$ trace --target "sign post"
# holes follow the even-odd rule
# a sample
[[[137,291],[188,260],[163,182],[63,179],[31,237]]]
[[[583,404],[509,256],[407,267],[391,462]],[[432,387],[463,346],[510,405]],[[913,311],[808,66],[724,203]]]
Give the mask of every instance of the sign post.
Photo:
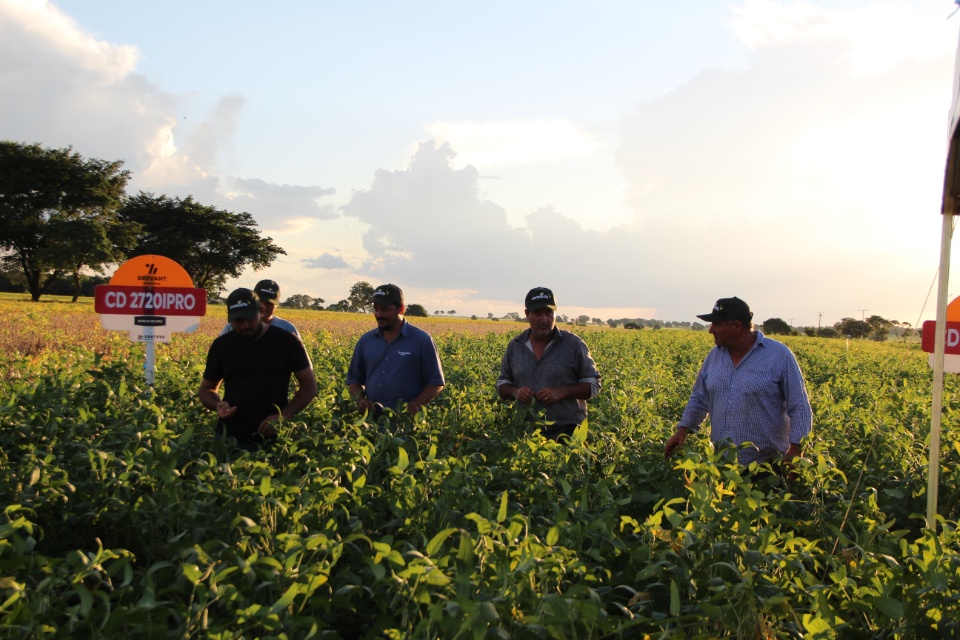
[[[145,255],[132,258],[121,265],[111,278],[109,284],[97,286],[95,290],[95,310],[100,313],[102,326],[109,330],[127,330],[131,341],[146,343],[145,379],[148,386],[154,384],[156,370],[155,359],[155,343],[169,342],[173,332],[194,332],[199,326],[199,318],[206,313],[206,290],[193,287],[192,279],[183,267],[171,259],[156,255]]]
[[[929,353],[929,362],[934,374],[931,421],[926,520],[928,528],[935,530],[938,498],[943,376],[945,372],[960,373],[960,296],[944,306],[943,310],[938,309],[938,321],[925,321],[922,326],[922,350]],[[945,287],[946,279],[941,274],[940,285]],[[946,303],[945,291],[942,291],[941,302]],[[950,219],[944,215],[945,221]]]

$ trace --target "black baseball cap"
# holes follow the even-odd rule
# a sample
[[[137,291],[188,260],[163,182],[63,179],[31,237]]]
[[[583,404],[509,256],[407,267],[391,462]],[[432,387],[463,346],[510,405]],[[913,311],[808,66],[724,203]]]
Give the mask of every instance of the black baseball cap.
[[[257,295],[261,302],[268,303],[276,305],[279,304],[280,290],[279,286],[275,281],[269,280],[260,280],[255,286],[253,290]]]
[[[230,293],[227,299],[228,321],[232,321],[242,319],[251,319],[256,317],[260,311],[261,301],[255,292],[249,289],[243,288],[239,288]]]
[[[708,322],[718,322],[728,320],[736,320],[746,324],[752,321],[753,314],[746,302],[736,297],[724,298],[718,300],[710,313],[701,315],[697,315],[697,317]]]
[[[525,310],[532,311],[546,307],[555,310],[557,309],[554,294],[550,289],[543,287],[536,287],[528,292],[525,298]]]
[[[371,297],[372,304],[387,305],[393,304],[400,308],[404,303],[403,292],[399,287],[393,284],[384,284],[377,287]]]

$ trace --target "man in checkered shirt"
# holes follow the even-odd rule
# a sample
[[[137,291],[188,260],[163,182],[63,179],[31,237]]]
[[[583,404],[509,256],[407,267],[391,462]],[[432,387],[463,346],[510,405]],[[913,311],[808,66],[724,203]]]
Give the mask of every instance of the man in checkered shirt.
[[[668,457],[685,442],[688,433],[697,431],[708,413],[711,420],[711,439],[714,444],[731,442],[739,447],[738,458],[741,464],[781,459],[788,461],[802,454],[801,442],[812,430],[812,413],[801,371],[793,354],[785,345],[765,336],[752,325],[752,312],[744,301],[734,297],[718,300],[711,313],[696,316],[711,323],[709,331],[714,337],[715,345],[702,364],[686,407],[675,432],[666,444],[664,454]]]

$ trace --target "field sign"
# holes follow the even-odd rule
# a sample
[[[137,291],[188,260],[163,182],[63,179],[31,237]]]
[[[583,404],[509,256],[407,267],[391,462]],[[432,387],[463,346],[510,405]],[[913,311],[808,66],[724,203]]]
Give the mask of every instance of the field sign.
[[[960,373],[960,296],[948,304],[945,322],[944,372]],[[936,321],[925,321],[922,325],[921,347],[923,351],[929,353],[929,363],[932,369],[934,365],[934,350],[936,327]]]
[[[173,332],[193,332],[199,327],[199,320],[206,312],[206,290],[194,288],[191,277],[181,265],[166,257],[154,255],[146,255],[133,258],[123,263],[112,277],[109,284],[97,286],[95,292],[95,310],[101,314],[101,324],[107,330],[127,330],[132,341],[147,342],[169,342]]]
[[[960,322],[951,322],[949,321],[945,323],[946,334],[945,347],[945,354],[960,355]],[[935,337],[936,325],[936,321],[925,321],[922,326],[922,348],[924,352],[933,353]]]
[[[100,313],[102,326],[109,330],[127,330],[131,341],[146,343],[145,377],[148,385],[153,385],[155,377],[155,342],[169,342],[173,332],[194,332],[199,326],[199,320],[206,312],[206,290],[193,287],[192,279],[183,267],[171,259],[156,255],[145,255],[129,259],[120,266],[107,285],[98,285],[95,290],[95,310]]]

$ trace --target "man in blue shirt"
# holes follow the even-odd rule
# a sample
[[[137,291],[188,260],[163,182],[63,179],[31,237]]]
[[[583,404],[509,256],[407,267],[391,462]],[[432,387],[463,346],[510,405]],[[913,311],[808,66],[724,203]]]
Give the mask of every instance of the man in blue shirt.
[[[740,448],[738,458],[741,464],[768,461],[781,457],[788,461],[802,454],[801,440],[811,432],[812,414],[803,378],[795,357],[785,345],[765,336],[752,326],[752,312],[744,301],[734,297],[718,300],[711,313],[696,316],[711,323],[709,331],[714,337],[715,345],[702,364],[687,405],[674,434],[666,443],[664,454],[668,457],[685,442],[688,433],[697,431],[708,413],[711,419],[711,439],[714,443],[731,442],[738,446],[751,442],[753,446]]]
[[[412,416],[441,392],[445,382],[437,350],[431,337],[425,332],[409,324],[403,317],[405,310],[402,290],[394,284],[385,284],[376,288],[372,296],[374,312],[378,327],[362,335],[355,348],[348,371],[347,384],[360,412],[375,415],[387,408],[399,411],[406,405],[406,411]]]

